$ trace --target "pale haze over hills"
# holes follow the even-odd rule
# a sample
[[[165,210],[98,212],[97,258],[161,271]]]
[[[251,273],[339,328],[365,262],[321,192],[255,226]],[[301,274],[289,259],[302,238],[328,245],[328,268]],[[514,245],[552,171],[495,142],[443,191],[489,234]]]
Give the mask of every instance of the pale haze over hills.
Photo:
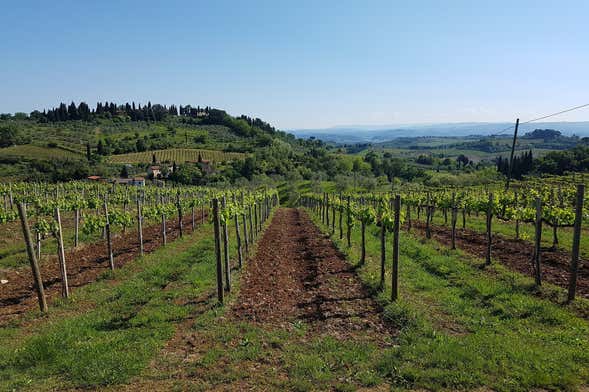
[[[325,141],[343,143],[377,143],[400,137],[447,136],[490,135],[496,134],[508,135],[513,133],[513,123],[502,122],[498,123],[484,122],[486,123],[467,122],[463,123],[406,124],[373,126],[354,125],[330,127],[332,128],[289,130],[300,138],[316,137]],[[544,122],[521,124],[519,130],[519,135],[538,129],[552,129],[557,130],[568,136],[575,135],[582,137],[589,136],[589,121],[582,122]]]

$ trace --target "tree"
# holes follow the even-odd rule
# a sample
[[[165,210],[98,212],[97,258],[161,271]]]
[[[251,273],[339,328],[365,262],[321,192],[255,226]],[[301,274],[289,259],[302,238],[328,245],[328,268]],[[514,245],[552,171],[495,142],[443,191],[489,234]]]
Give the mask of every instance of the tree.
[[[468,157],[463,154],[461,154],[456,158],[459,167],[460,167],[462,163],[462,167],[466,167],[466,166],[470,161]]]
[[[8,147],[17,144],[18,136],[19,136],[18,132],[15,127],[7,126],[5,127],[0,128],[0,147]]]
[[[200,185],[203,178],[203,174],[199,167],[195,165],[187,164],[181,166],[177,168],[177,170],[172,172],[168,178],[171,181],[183,184],[190,185]]]
[[[137,139],[136,144],[136,150],[139,152],[143,152],[147,150],[147,147],[145,142],[144,139]]]
[[[120,175],[123,178],[127,178],[129,177],[129,173],[127,165],[124,165],[121,170]]]
[[[427,165],[432,165],[433,163],[433,159],[431,155],[425,155],[421,154],[416,160],[417,163]]]
[[[97,146],[97,154],[101,155],[105,155],[105,151],[104,144],[102,140],[99,140]]]

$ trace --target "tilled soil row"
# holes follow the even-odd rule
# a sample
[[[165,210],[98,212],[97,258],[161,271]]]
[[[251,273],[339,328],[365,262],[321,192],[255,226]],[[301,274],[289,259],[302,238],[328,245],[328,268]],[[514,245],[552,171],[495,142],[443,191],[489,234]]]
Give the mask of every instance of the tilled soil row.
[[[534,270],[532,262],[534,250],[532,243],[521,239],[509,238],[495,233],[492,237],[492,248],[491,252],[492,258],[500,262],[509,268],[529,276],[534,276]],[[542,248],[541,259],[542,280],[568,289],[569,269],[571,257],[569,253],[562,250],[547,248]],[[468,229],[460,229],[456,228],[456,247],[481,258],[485,258],[487,243],[485,234]],[[579,267],[577,286],[577,294],[582,297],[589,298],[589,263],[581,259]],[[451,246],[451,229],[443,226],[431,225],[432,238],[447,246]],[[412,225],[418,229],[421,235],[425,236],[425,223],[415,222]]]
[[[98,242],[81,246],[65,253],[69,287],[74,288],[79,287],[95,281],[100,275],[109,269],[106,239]],[[4,323],[17,317],[27,311],[39,307],[30,268],[26,267],[11,271],[7,283],[0,286],[0,324]],[[132,230],[125,233],[113,236],[113,249],[115,264],[115,268],[119,268],[140,255],[140,249],[137,232]],[[46,296],[49,302],[61,296],[61,279],[57,257],[53,257],[40,265]],[[161,224],[156,224],[143,229],[144,253],[150,253],[162,245]],[[169,219],[166,229],[168,243],[179,237],[179,227],[177,219]],[[183,217],[183,233],[190,233],[192,225],[192,215]],[[201,224],[203,220],[202,215],[196,218],[196,223]]]
[[[365,340],[368,336],[382,342],[384,336],[390,336],[393,331],[383,321],[380,308],[357,276],[353,268],[335,247],[330,239],[315,226],[304,211],[295,209],[281,209],[276,212],[273,220],[260,241],[256,255],[248,264],[242,280],[240,292],[232,311],[232,316],[238,319],[265,324],[282,326],[297,320],[305,321],[314,333],[326,334],[339,338],[351,338],[355,335],[361,335]]]

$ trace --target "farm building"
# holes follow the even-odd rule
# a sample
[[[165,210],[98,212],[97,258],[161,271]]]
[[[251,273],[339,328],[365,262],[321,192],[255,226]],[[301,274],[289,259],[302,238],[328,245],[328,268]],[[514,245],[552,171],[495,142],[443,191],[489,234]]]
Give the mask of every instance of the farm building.
[[[154,178],[154,179],[162,176],[161,167],[159,166],[150,166],[147,172],[149,178]]]

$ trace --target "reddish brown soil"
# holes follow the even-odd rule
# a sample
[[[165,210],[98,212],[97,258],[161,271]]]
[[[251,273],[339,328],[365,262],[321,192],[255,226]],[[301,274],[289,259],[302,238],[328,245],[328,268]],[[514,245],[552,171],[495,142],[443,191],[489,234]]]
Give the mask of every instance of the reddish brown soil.
[[[280,209],[276,213],[272,222],[264,234],[255,257],[249,262],[242,280],[239,296],[233,308],[233,318],[267,324],[282,325],[298,319],[304,321],[316,332],[344,338],[362,331],[363,336],[370,335],[382,340],[383,333],[390,336],[391,332],[382,320],[380,308],[356,275],[352,266],[346,262],[345,258],[335,247],[329,238],[314,225],[304,211],[293,209]]]
[[[297,321],[306,326],[305,334],[290,333],[293,342],[304,344],[311,339],[328,335],[340,339],[352,339],[359,343],[369,342],[383,346],[392,344],[396,331],[383,321],[380,308],[372,298],[342,254],[337,251],[330,239],[318,230],[303,210],[281,208],[276,211],[271,222],[257,242],[255,254],[247,262],[240,278],[239,294],[232,301],[227,313],[217,318],[214,322],[222,324],[248,322],[262,328],[295,331]],[[175,335],[151,364],[152,378],[141,377],[125,387],[117,386],[117,390],[134,391],[140,390],[167,391],[172,389],[225,391],[246,390],[277,390],[276,385],[268,382],[286,382],[288,378],[281,353],[282,342],[262,342],[263,355],[257,360],[232,360],[231,355],[242,342],[241,336],[226,341],[194,325],[194,320],[188,320],[179,326]],[[209,296],[195,301],[194,319],[214,306],[214,297]],[[206,364],[201,361],[213,352],[224,353],[212,364]],[[237,373],[241,374],[239,378],[232,379]],[[233,375],[225,378],[225,372]]]
[[[7,276],[8,283],[0,285],[0,325],[10,320],[17,318],[25,312],[39,307],[30,267],[10,270]],[[108,254],[106,240],[84,245],[66,252],[65,256],[70,290],[87,284],[96,281],[99,276],[109,269]],[[124,234],[113,236],[113,248],[115,264],[115,268],[119,268],[139,256],[140,252],[137,232],[132,230]],[[49,302],[61,296],[61,280],[57,256],[40,265],[46,296]],[[156,224],[143,229],[144,253],[150,253],[162,245],[161,224]],[[177,219],[167,221],[167,241],[170,242],[179,237],[179,228]],[[190,233],[192,226],[192,216],[185,216],[183,220],[183,233]],[[195,218],[197,223],[203,223],[200,214]]]
[[[492,238],[492,259],[500,262],[509,268],[529,276],[534,276],[534,271],[532,263],[533,253],[533,244],[525,240],[510,238],[495,233]],[[547,248],[542,248],[541,257],[542,280],[564,288],[568,288],[570,254],[562,250]],[[479,233],[469,229],[456,229],[456,247],[476,256],[486,258],[486,237],[484,233]],[[580,264],[577,285],[577,295],[589,298],[589,263],[582,260]],[[451,246],[451,229],[443,226],[431,225],[432,238],[446,246]],[[425,224],[416,222],[414,224],[423,236],[425,231]]]

